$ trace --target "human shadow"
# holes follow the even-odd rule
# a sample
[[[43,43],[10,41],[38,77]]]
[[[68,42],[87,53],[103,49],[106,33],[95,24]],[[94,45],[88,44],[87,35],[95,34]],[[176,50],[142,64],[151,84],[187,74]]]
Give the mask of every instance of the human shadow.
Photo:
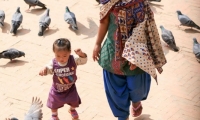
[[[57,32],[58,31],[60,30],[58,28],[54,29],[50,28],[50,29],[44,31],[44,33],[43,37],[45,37],[53,34]]]
[[[78,30],[76,31],[72,30],[72,28],[69,29],[77,34],[75,35],[82,35],[80,34],[86,35],[86,37],[82,39],[86,39],[94,37],[97,33],[98,27],[96,23],[90,18],[87,18],[87,20],[89,24],[89,28],[86,27],[81,23],[77,21]]]
[[[6,22],[4,22],[4,26],[1,28],[3,33],[9,33],[11,27],[10,24],[9,24]]]
[[[154,120],[149,117],[151,116],[147,114],[143,114],[138,117],[133,120]]]
[[[187,28],[183,30],[187,33],[200,33],[200,31],[194,28]]]
[[[164,5],[157,4],[151,3],[149,3],[152,11],[154,12],[152,13],[158,14],[158,12],[156,8],[162,9],[163,11],[163,7]]]
[[[14,59],[14,60],[8,62],[7,64],[3,65],[0,66],[1,67],[5,68],[8,67],[21,66],[29,62],[21,60]]]
[[[29,13],[34,14],[39,16],[40,15],[44,13],[46,9],[40,8],[34,8],[36,9],[31,9],[30,12],[26,12]]]
[[[19,29],[17,32],[16,36],[19,36],[24,35],[30,32],[31,30],[30,29],[26,29],[22,28],[23,29]]]

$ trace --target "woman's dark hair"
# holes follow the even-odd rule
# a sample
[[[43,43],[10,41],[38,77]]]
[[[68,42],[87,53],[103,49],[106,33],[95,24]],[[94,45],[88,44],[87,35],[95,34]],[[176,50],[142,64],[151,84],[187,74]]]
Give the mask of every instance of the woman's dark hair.
[[[65,38],[59,38],[61,39],[57,39],[53,44],[53,50],[55,53],[55,49],[57,51],[63,50],[66,51],[70,51],[71,49],[71,44],[69,40]]]

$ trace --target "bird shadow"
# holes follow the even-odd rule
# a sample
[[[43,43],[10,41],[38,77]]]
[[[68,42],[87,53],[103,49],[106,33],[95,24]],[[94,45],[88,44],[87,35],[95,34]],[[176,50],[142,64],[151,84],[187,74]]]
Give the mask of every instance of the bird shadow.
[[[195,29],[187,28],[183,30],[187,33],[200,33],[200,31]]]
[[[70,28],[70,30],[75,32],[77,34],[75,35],[79,35],[78,36],[82,34],[82,35],[86,35],[86,37],[82,39],[86,39],[94,37],[97,33],[98,27],[96,23],[90,18],[87,18],[87,20],[89,24],[89,28],[88,28],[81,23],[77,21],[77,25],[79,29],[76,31],[72,30],[72,28]]]
[[[147,114],[143,114],[138,117],[133,120],[154,120],[149,117],[151,116]]]
[[[3,33],[9,33],[10,28],[11,28],[10,24],[9,24],[6,22],[4,22],[4,26],[1,28]]]
[[[164,5],[157,4],[151,3],[150,2],[151,11],[152,9],[153,13],[158,14],[157,8],[162,9],[163,11],[163,7]]]
[[[36,9],[31,9],[31,11],[30,12],[26,12],[28,13],[35,14],[39,16],[40,15],[44,13],[46,9],[40,8],[34,8]]]
[[[23,29],[19,29],[17,32],[16,36],[19,36],[24,35],[30,32],[31,30],[30,29],[26,29],[22,28]]]
[[[49,28],[51,29],[47,30],[45,30],[43,37],[45,37],[53,34],[57,32],[58,31],[60,30],[58,28],[54,29]]]
[[[7,67],[20,66],[25,65],[23,64],[29,63],[27,61],[19,60],[15,60],[17,59],[10,61],[6,64],[5,65],[1,65],[0,67],[6,68]]]

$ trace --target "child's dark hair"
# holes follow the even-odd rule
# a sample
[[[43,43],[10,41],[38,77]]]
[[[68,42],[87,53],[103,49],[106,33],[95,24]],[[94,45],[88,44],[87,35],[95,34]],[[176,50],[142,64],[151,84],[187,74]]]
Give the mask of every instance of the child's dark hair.
[[[59,38],[61,39],[57,39],[53,44],[53,50],[55,53],[55,49],[57,51],[63,50],[66,51],[70,51],[71,49],[71,44],[69,40],[65,38]]]

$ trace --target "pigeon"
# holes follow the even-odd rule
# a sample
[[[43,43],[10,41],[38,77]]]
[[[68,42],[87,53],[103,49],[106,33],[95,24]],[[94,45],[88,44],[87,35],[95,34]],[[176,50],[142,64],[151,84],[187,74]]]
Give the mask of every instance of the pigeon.
[[[177,10],[178,18],[181,24],[179,25],[188,26],[186,27],[191,27],[192,28],[193,27],[200,30],[200,27],[195,23],[187,16],[181,13],[181,11]]]
[[[16,58],[18,58],[24,56],[25,58],[25,53],[16,49],[12,48],[5,50],[0,53],[0,58],[10,59],[11,61]]]
[[[42,109],[43,106],[42,101],[38,98],[36,97],[35,99],[33,96],[32,101],[32,103],[29,109],[28,113],[25,114],[24,120],[42,120],[43,115],[41,107]],[[9,119],[11,118],[6,118],[6,120],[19,120],[19,119],[12,117],[14,118]]]
[[[194,53],[196,57],[198,62],[200,62],[200,44],[198,43],[196,38],[193,38],[193,53]]]
[[[17,30],[21,24],[23,19],[23,16],[20,11],[20,7],[19,6],[14,14],[13,13],[11,24],[11,28],[10,33],[14,35],[16,34]]]
[[[49,30],[49,26],[51,22],[51,18],[49,16],[49,11],[51,10],[47,9],[45,14],[40,18],[39,23],[39,31],[38,36],[43,36],[43,34],[47,27]]]
[[[70,27],[72,27],[72,29],[76,31],[77,30],[78,30],[76,19],[75,15],[72,11],[71,13],[68,7],[69,6],[66,6],[66,11],[64,15],[64,19],[69,25],[70,23]]]
[[[150,2],[161,2],[161,0],[147,0]]]
[[[0,27],[3,27],[4,25],[5,14],[4,11],[0,10]]]
[[[38,0],[24,0],[26,3],[27,5],[28,3],[29,7],[26,11],[29,11],[32,5],[34,8],[35,6],[39,6],[43,8],[44,9],[46,9],[45,4],[44,4]]]
[[[179,51],[179,50],[176,45],[174,37],[171,31],[167,30],[161,25],[160,27],[161,29],[162,35],[161,33],[162,38],[164,41],[165,42],[166,42],[168,46],[176,52]]]

